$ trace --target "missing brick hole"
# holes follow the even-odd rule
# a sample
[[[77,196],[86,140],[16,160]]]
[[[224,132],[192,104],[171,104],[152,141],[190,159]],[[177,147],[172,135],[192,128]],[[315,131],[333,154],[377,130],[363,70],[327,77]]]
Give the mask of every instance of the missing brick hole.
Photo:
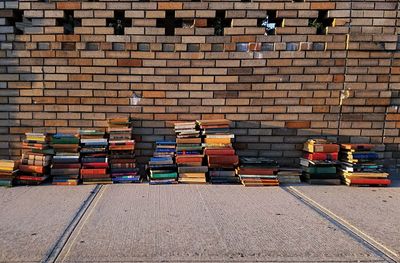
[[[81,26],[81,19],[75,18],[74,17],[74,11],[72,10],[64,10],[64,14],[63,18],[60,18],[56,19],[56,26],[62,26],[64,29],[64,34],[68,35],[70,34],[74,34],[74,28],[77,27]]]
[[[327,10],[319,10],[318,13],[318,17],[314,19],[309,19],[309,26],[312,27],[316,28],[316,33],[319,35],[323,35],[328,33],[328,27],[333,27],[334,25],[334,19],[329,17],[329,11]]]
[[[22,10],[12,10],[12,17],[6,17],[6,22],[5,20],[6,25],[12,26],[14,28],[14,32],[16,35],[20,35],[24,34],[25,28],[31,26],[31,19],[25,18],[24,15],[24,11]]]
[[[163,28],[165,29],[165,35],[168,36],[174,36],[175,34],[175,28],[181,28],[182,26],[182,19],[176,19],[175,16],[175,11],[173,10],[167,10],[165,13],[165,18],[163,19],[157,19],[156,23],[156,27]]]
[[[193,28],[194,26],[194,19],[183,19],[182,22],[182,28]]]
[[[106,21],[108,27],[113,27],[114,29],[114,35],[124,35],[125,33],[125,28],[128,27],[132,27],[132,19],[129,19],[125,18],[125,11],[121,10],[115,10],[114,13],[114,18],[108,18]]]
[[[277,15],[277,11],[275,10],[268,10],[265,18],[258,18],[257,21],[257,26],[260,27],[264,27],[265,29],[265,35],[275,35],[276,33],[276,28],[279,27],[283,27],[284,25],[284,19],[282,18],[278,18]]]
[[[305,0],[293,0],[293,2],[305,2]]]
[[[214,35],[217,36],[223,36],[225,32],[225,28],[230,27],[231,27],[232,21],[232,19],[228,18],[226,18],[226,15],[225,10],[218,10],[217,9],[215,18],[208,19],[207,22],[207,26],[209,27],[213,27],[214,29]]]
[[[76,49],[76,43],[72,42],[63,42],[61,46],[62,50],[67,51],[71,51]]]

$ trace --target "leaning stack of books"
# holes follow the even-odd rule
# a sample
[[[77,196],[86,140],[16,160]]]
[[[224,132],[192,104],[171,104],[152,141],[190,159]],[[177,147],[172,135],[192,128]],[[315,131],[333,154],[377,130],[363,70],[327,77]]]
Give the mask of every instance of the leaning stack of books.
[[[300,163],[302,167],[302,180],[307,182],[311,184],[315,184],[336,185],[340,184],[340,178],[337,174],[337,164],[339,148],[338,144],[330,142],[324,139],[311,139],[304,143],[303,149],[304,153],[303,158],[300,158]]]
[[[239,162],[239,159],[232,145],[232,141],[234,138],[234,134],[230,132],[230,121],[225,119],[219,120],[200,120],[196,122],[201,130],[201,134],[203,138],[204,153],[207,158],[207,162],[209,169],[210,183],[238,183],[237,177],[235,175],[235,169]]]
[[[177,178],[178,176],[175,162],[174,161],[176,143],[171,141],[156,141],[156,149],[154,153],[153,157],[151,157],[147,168],[148,174],[149,184],[155,185],[158,184],[174,184],[178,183]]]
[[[51,137],[51,144],[55,151],[55,155],[53,158],[51,168],[51,174],[53,178],[53,185],[77,185],[79,182],[79,178],[81,163],[80,165],[79,142],[79,135],[75,134],[63,134],[59,133],[55,134]]]
[[[136,167],[135,150],[135,142],[132,138],[132,121],[129,117],[127,118],[116,118],[108,120],[109,146],[109,158],[110,174],[112,178],[113,183],[136,183],[141,182],[141,179],[138,168]]]
[[[240,179],[241,183],[245,186],[278,186],[279,182],[277,176],[279,166],[277,162],[273,160],[262,157],[240,157],[240,166],[235,170]]]
[[[18,162],[13,160],[0,160],[0,186],[5,186],[9,187],[13,186],[15,182],[15,178],[18,170]]]
[[[105,131],[89,130],[81,130],[80,133],[81,138],[80,142],[81,148],[81,162],[82,166],[81,171],[81,176],[83,184],[108,184],[113,183],[108,173],[108,160],[107,156],[108,146],[108,141],[105,137]]]
[[[183,123],[175,123],[174,127],[176,135],[176,161],[178,168],[179,179],[177,180],[181,183],[206,183],[206,174],[208,170],[208,166],[202,166],[204,157],[203,152],[202,141],[200,137],[200,131],[196,129],[196,122],[185,122]]]
[[[391,180],[388,178],[389,174],[383,171],[383,166],[379,159],[381,159],[379,153],[374,150],[375,145],[369,144],[341,144],[339,156],[340,158],[341,164],[339,168],[339,173],[342,177],[344,183],[349,186],[387,186],[391,184]]]
[[[302,170],[297,168],[285,167],[280,167],[277,174],[278,180],[280,184],[292,184],[301,183],[301,179],[300,179],[302,172]]]
[[[21,161],[19,165],[18,183],[21,184],[31,185],[35,185],[43,183],[49,176],[49,168],[54,150],[50,148],[49,142],[50,136],[45,133],[25,133],[26,137],[22,144],[22,148],[23,148]]]

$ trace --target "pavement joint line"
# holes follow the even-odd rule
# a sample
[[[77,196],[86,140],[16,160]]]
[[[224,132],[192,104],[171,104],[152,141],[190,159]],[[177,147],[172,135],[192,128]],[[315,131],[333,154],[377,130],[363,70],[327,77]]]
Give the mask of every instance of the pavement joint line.
[[[76,213],[74,217],[71,221],[67,226],[59,239],[55,243],[49,252],[41,262],[46,263],[55,262],[63,250],[68,241],[83,217],[90,207],[91,205],[102,189],[102,185],[97,185],[90,193],[90,194]]]
[[[328,220],[339,227],[359,242],[364,244],[370,249],[377,255],[390,262],[400,262],[400,256],[395,252],[386,246],[364,232],[343,218],[337,215],[300,191],[292,186],[290,186],[284,189],[289,193],[307,205],[312,209],[322,215]]]
[[[80,234],[87,221],[88,221],[92,214],[94,210],[104,193],[108,186],[109,185],[99,185],[101,186],[95,197],[93,199],[90,205],[86,210],[84,214],[83,213],[81,219],[76,225],[77,232],[76,230],[72,231],[70,237],[64,245],[62,249],[55,259],[54,259],[53,263],[59,261],[59,257],[60,256],[62,255],[63,251],[66,251],[63,256],[63,257],[60,261],[63,262],[66,257],[67,257]]]

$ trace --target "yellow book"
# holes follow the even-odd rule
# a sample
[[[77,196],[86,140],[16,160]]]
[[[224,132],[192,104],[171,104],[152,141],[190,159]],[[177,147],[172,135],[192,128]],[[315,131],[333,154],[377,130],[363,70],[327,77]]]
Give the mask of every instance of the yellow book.
[[[231,139],[229,138],[205,138],[205,141],[203,141],[207,144],[229,144],[231,143]]]

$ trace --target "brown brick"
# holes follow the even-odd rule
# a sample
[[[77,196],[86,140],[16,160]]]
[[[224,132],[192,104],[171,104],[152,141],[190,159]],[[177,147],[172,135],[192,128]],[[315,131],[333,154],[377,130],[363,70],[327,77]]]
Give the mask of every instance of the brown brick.
[[[165,98],[166,96],[166,95],[165,91],[143,91],[143,97],[146,98]]]
[[[138,59],[118,59],[118,66],[127,67],[138,67],[142,66],[142,60]]]
[[[179,2],[159,2],[158,4],[158,8],[164,10],[162,9],[166,10],[171,9],[173,10],[182,9],[183,5],[183,3]]]
[[[297,129],[301,129],[310,128],[311,126],[311,121],[287,121],[285,122],[285,126],[286,128]]]
[[[58,2],[56,3],[57,5],[57,9],[70,9],[74,10],[82,8],[81,7],[81,3],[79,2]]]

